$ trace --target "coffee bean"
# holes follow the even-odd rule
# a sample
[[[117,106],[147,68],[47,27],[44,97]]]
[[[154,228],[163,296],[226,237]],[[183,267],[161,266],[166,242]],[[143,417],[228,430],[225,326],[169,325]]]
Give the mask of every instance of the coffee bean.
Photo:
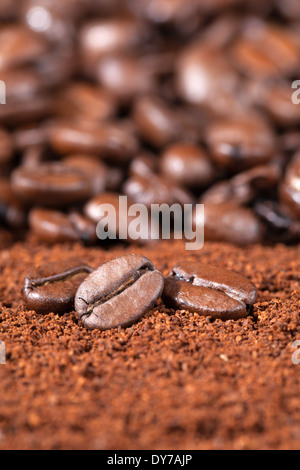
[[[294,36],[286,29],[273,24],[268,24],[259,18],[246,19],[243,28],[243,34],[235,43],[232,48],[232,55],[231,59],[234,63],[237,69],[241,72],[255,78],[275,78],[277,77],[292,76],[298,71],[299,65],[299,58],[300,48]],[[252,34],[255,29],[256,33]]]
[[[130,255],[112,260],[101,266],[85,280],[77,291],[75,303],[77,316],[87,328],[93,329],[97,328],[103,330],[119,327],[125,327],[129,326],[140,319],[144,314],[154,306],[161,295],[163,290],[163,277],[161,274],[147,258],[137,255]]]
[[[260,200],[255,203],[254,208],[253,208],[255,212],[265,224],[267,228],[266,241],[273,243],[286,243],[284,244],[296,243],[300,241],[300,221],[291,218],[289,211],[283,206],[276,201],[268,200]]]
[[[78,114],[81,118],[97,122],[105,121],[115,116],[117,112],[117,101],[114,95],[98,87],[81,82],[77,82],[62,90],[57,97],[57,111],[62,118],[73,118]]]
[[[228,180],[222,181],[210,187],[201,197],[200,201],[205,204],[219,204],[229,202],[241,205],[250,204],[259,193],[275,188],[280,179],[280,167],[274,164],[266,165],[257,166],[251,169],[241,173]]]
[[[81,263],[77,260],[70,260],[50,263],[31,270],[26,277],[23,295],[27,309],[36,311],[37,313],[46,314],[53,312],[57,314],[62,314],[72,310],[74,307],[74,301],[77,290],[82,283],[93,270],[90,266]]]
[[[119,55],[115,55],[105,56],[99,61],[96,72],[96,77],[100,84],[107,90],[115,96],[119,98],[122,103],[126,103],[139,95],[150,93],[156,89],[156,81],[151,69],[145,65],[142,61],[130,56]]]
[[[133,119],[142,137],[148,142],[155,147],[162,147],[178,140],[183,131],[187,140],[195,141],[198,137],[198,133],[196,127],[189,117],[182,112],[178,112],[178,110],[173,108],[166,103],[164,101],[152,96],[145,96],[136,100],[133,110]]]
[[[44,205],[50,207],[62,207],[86,201],[92,194],[92,184],[87,177],[85,173],[77,169],[69,167],[59,163],[48,163],[35,168],[30,168],[20,167],[13,172],[12,177],[12,186],[17,195],[30,204],[35,204]]]
[[[2,70],[25,64],[32,61],[45,53],[47,49],[47,44],[37,35],[22,25],[13,24],[5,27],[2,26],[0,33],[0,69]]]
[[[91,184],[92,188],[92,195],[96,196],[104,192],[107,186],[107,182],[109,170],[105,164],[96,157],[91,155],[76,154],[74,155],[70,155],[66,157],[62,160],[63,164],[71,168],[76,168],[82,172],[85,173]]]
[[[179,57],[177,65],[177,85],[180,96],[189,103],[202,106],[215,114],[228,116],[229,111],[232,116],[232,106],[228,109],[228,101],[232,103],[232,96],[236,97],[238,93],[239,77],[219,49],[210,47],[206,45],[202,46],[199,42],[196,42],[185,49]]]
[[[29,225],[32,232],[40,241],[52,244],[56,243],[71,242],[79,242],[81,241],[89,244],[97,242],[96,229],[95,224],[89,219],[77,213],[66,214],[58,211],[40,208],[36,207],[29,212]]]
[[[80,124],[69,122],[60,122],[52,125],[49,130],[51,144],[55,150],[63,154],[74,153],[90,153],[98,156],[106,160],[112,160],[117,163],[123,164],[132,159],[138,150],[138,143],[135,136],[128,132],[126,128],[120,124],[109,124],[98,126],[90,126],[84,127]]]
[[[113,52],[130,50],[139,44],[148,35],[146,34],[147,28],[143,25],[134,19],[117,18],[110,20],[98,20],[85,24],[80,32],[79,39],[81,49],[89,61],[93,61],[102,55]]]
[[[291,213],[294,218],[300,218],[300,153],[297,153],[288,166],[285,177],[280,189],[280,194],[281,200],[287,207]]]
[[[257,165],[269,162],[274,155],[276,150],[276,140],[273,132],[266,121],[259,116],[242,118],[221,120],[213,123],[208,127],[207,134],[207,142],[215,162],[222,167],[227,168],[236,172]]]
[[[262,240],[263,233],[261,224],[251,209],[246,208],[230,202],[220,204],[205,204],[205,240],[224,242],[240,245],[246,245],[258,243]],[[200,222],[200,227],[202,227],[202,220],[198,221],[195,212],[194,219],[195,228]]]
[[[126,181],[123,187],[123,192],[135,203],[142,204],[150,209],[153,204],[166,204],[171,205],[176,203],[185,204],[192,204],[194,201],[192,196],[185,190],[177,186],[162,176],[152,174],[151,179],[149,175],[144,177],[140,176],[133,176]]]
[[[263,106],[266,112],[269,114],[276,124],[286,127],[297,126],[300,122],[300,107],[294,104],[291,98],[291,84],[288,82],[282,82],[278,83],[268,83],[268,85],[263,87],[263,91],[260,93],[259,100],[259,104]]]
[[[214,174],[214,170],[209,158],[201,148],[191,144],[179,143],[167,148],[167,149],[162,156],[161,163],[161,170],[165,177],[170,179],[181,186],[196,188],[207,186],[213,180]]]
[[[180,310],[185,310],[198,313],[202,315],[225,320],[246,317],[250,312],[257,299],[257,291],[253,283],[239,274],[217,267],[186,262],[183,263],[173,269],[171,275],[165,281],[165,285],[163,295],[163,300],[166,306]]]

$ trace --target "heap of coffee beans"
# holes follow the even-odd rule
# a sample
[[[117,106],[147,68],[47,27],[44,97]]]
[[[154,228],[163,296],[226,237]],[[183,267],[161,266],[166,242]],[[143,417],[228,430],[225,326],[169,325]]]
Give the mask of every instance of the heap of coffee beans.
[[[134,203],[142,203],[149,207],[152,203],[187,204],[205,203],[206,240],[226,241],[243,245],[265,241],[291,243],[300,241],[300,107],[292,102],[292,82],[300,78],[300,6],[295,0],[101,0],[4,0],[0,6],[0,80],[6,84],[5,103],[0,105],[0,223],[19,239],[33,233],[37,240],[50,243],[76,241],[91,244],[101,243],[96,237],[97,206],[103,201],[113,204],[118,211],[118,195],[125,195]]]
[[[207,316],[224,320],[242,318],[250,314],[257,299],[257,289],[249,280],[234,272],[211,266],[184,262],[179,266],[174,267],[171,274],[165,279],[148,258],[133,254],[120,257],[107,262],[95,270],[74,260],[52,263],[32,270],[25,279],[23,295],[27,309],[43,314],[54,312],[60,314],[76,309],[76,315],[86,328],[105,330],[120,327],[127,327],[139,320],[143,315],[155,305],[161,296],[167,307],[194,312]]]

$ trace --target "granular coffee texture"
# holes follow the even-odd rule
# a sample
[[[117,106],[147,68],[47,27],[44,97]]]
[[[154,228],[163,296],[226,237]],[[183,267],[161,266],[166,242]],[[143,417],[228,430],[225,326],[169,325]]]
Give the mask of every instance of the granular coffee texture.
[[[206,243],[202,252],[186,252],[184,244],[179,241],[173,243],[163,242],[148,248],[118,247],[107,250],[83,247],[78,244],[60,244],[50,247],[30,240],[10,246],[4,234],[5,245],[0,254],[0,339],[6,344],[6,365],[0,365],[0,449],[81,449],[136,450],[223,449],[299,449],[300,433],[300,402],[299,393],[300,365],[293,364],[293,343],[300,339],[299,306],[300,248],[287,246],[265,247],[258,245],[243,248],[219,243]],[[75,311],[61,316],[54,312],[44,316],[25,309],[21,293],[25,276],[32,266],[77,257],[95,268],[105,261],[131,253],[141,254],[149,258],[165,276],[182,260],[212,264],[239,272],[256,284],[259,297],[252,314],[245,319],[223,322],[188,312],[166,309],[161,301],[137,323],[126,329],[120,328],[107,331],[88,330],[76,320]]]

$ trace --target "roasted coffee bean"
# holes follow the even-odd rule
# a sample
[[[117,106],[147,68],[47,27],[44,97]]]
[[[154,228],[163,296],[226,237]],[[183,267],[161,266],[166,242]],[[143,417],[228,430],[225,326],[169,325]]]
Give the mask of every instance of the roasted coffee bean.
[[[160,99],[150,96],[147,96],[137,99],[133,109],[133,118],[142,137],[153,146],[158,147],[162,147],[180,139],[183,131],[187,141],[196,141],[198,137],[197,129],[189,118],[183,112],[179,112]]]
[[[266,240],[271,243],[286,243],[284,244],[296,243],[300,241],[300,220],[295,220],[290,217],[290,214],[285,207],[280,205],[277,201],[267,200],[260,200],[255,203],[254,208],[255,212],[265,224],[267,228]]]
[[[116,18],[111,20],[97,20],[86,24],[82,29],[79,36],[80,46],[82,51],[89,61],[93,61],[102,55],[120,51],[128,51],[140,44],[147,36],[147,27],[134,19],[128,18],[121,19]]]
[[[36,59],[47,51],[47,45],[40,36],[35,34],[27,28],[21,25],[12,24],[8,26],[2,27],[0,31],[0,70],[11,68],[31,62]]]
[[[96,77],[99,82],[105,89],[125,103],[138,96],[143,94],[150,93],[155,90],[157,84],[155,78],[154,74],[151,69],[140,60],[134,57],[119,55],[109,55],[101,59],[98,64],[96,71]]]
[[[97,226],[97,233],[101,228],[101,232],[110,240],[120,240],[128,243],[133,242],[137,244],[144,244],[152,241],[153,238],[158,240],[159,228],[150,223],[150,219],[149,214],[139,214],[142,219],[146,218],[146,219],[139,229],[139,238],[132,238],[129,230],[130,224],[135,222],[137,216],[133,216],[129,215],[128,210],[134,203],[129,197],[127,200],[127,205],[123,208],[120,204],[120,199],[118,193],[105,193],[90,200],[84,208],[85,215],[93,221]],[[154,237],[151,237],[151,233],[153,233]]]
[[[273,24],[268,24],[264,21],[258,18],[251,18],[246,20],[243,26],[243,34],[235,43],[232,48],[232,61],[240,72],[254,78],[268,78],[287,77],[292,76],[297,73],[299,66],[300,48],[293,34],[286,29]]]
[[[203,106],[213,113],[221,116],[230,114],[232,117],[233,107],[228,108],[228,103],[233,104],[232,96],[237,97],[239,84],[239,77],[219,49],[196,43],[185,49],[179,57],[177,67],[177,85],[180,96],[189,103]]]
[[[192,204],[194,200],[191,194],[187,191],[177,186],[165,178],[158,175],[151,174],[153,175],[149,179],[149,175],[144,177],[140,176],[136,176],[132,177],[125,182],[123,189],[124,194],[135,203],[142,204],[150,209],[152,204],[166,204],[171,205],[176,203],[185,204]]]
[[[276,152],[276,139],[272,130],[266,121],[259,116],[245,118],[241,118],[221,120],[213,123],[208,127],[207,134],[207,142],[213,158],[218,165],[236,172],[240,171],[244,169],[269,162]]]
[[[53,312],[57,314],[63,314],[74,309],[74,301],[77,290],[82,283],[93,270],[91,267],[77,260],[65,261],[50,263],[31,270],[26,277],[23,295],[27,309],[43,314],[47,314]]]
[[[84,173],[85,173],[91,184],[93,189],[92,190],[93,196],[96,196],[104,192],[107,186],[108,173],[109,171],[106,165],[95,156],[75,154],[76,155],[70,155],[66,157],[62,160],[64,165],[68,166],[68,167],[77,169]]]
[[[229,180],[222,181],[210,187],[201,197],[201,202],[203,203],[218,204],[228,202],[230,202],[243,205],[251,203],[258,194],[269,189],[275,188],[280,179],[280,167],[274,164],[269,164],[271,165],[258,166],[244,172],[240,173]]]
[[[75,303],[77,318],[80,319],[87,328],[105,330],[120,327],[125,327],[129,326],[140,319],[144,314],[154,306],[161,295],[163,290],[164,280],[161,274],[147,258],[137,255],[130,255],[112,260],[101,266],[84,281],[77,291]]]
[[[17,195],[25,201],[31,204],[35,204],[44,205],[48,207],[63,207],[86,201],[92,194],[93,189],[92,184],[87,177],[86,174],[79,170],[59,163],[48,163],[35,168],[20,167],[13,172],[12,177],[12,186]]]
[[[258,243],[262,240],[263,233],[261,224],[251,209],[240,206],[234,203],[228,202],[229,203],[217,204],[205,204],[205,240],[224,242],[240,245],[246,245]],[[199,224],[202,226],[202,220],[197,222],[197,217],[195,212],[194,222],[196,229]]]
[[[62,154],[75,153],[89,153],[97,155],[105,160],[113,160],[114,162],[123,164],[128,162],[134,157],[138,150],[138,143],[136,137],[129,132],[128,129],[120,124],[108,124],[99,126],[90,126],[84,127],[80,124],[68,122],[62,122],[51,125],[49,130],[50,136],[50,141],[54,149]]]
[[[179,143],[166,149],[161,160],[161,170],[165,177],[168,178],[181,186],[196,188],[206,186],[213,181],[214,174],[214,170],[211,162],[208,156],[200,147],[191,144]]]
[[[77,114],[81,119],[85,119],[97,122],[105,121],[115,116],[118,108],[116,97],[107,91],[92,85],[82,82],[77,82],[71,85],[69,85],[58,94],[56,108],[58,113],[63,117],[73,119]]]
[[[293,159],[288,166],[285,176],[280,188],[280,194],[281,200],[287,207],[291,214],[295,218],[300,218],[300,153],[297,153]]]
[[[6,165],[11,162],[13,155],[14,149],[14,145],[13,140],[10,134],[4,129],[0,128],[0,170],[2,166]]]
[[[172,271],[171,275],[165,281],[165,285],[163,295],[163,300],[166,306],[180,310],[185,310],[198,313],[202,315],[225,320],[246,317],[250,312],[257,299],[257,290],[253,283],[239,274],[217,267],[199,264],[184,262],[180,266],[176,266]]]
[[[0,181],[0,221],[9,227],[15,228],[19,228],[26,227],[27,212],[21,200],[17,198],[13,191],[9,180],[1,178]]]
[[[52,244],[67,242],[79,242],[81,241],[88,244],[95,243],[97,240],[95,224],[89,219],[77,213],[66,214],[58,211],[40,208],[37,207],[31,210],[29,214],[29,224],[31,231],[40,241]]]

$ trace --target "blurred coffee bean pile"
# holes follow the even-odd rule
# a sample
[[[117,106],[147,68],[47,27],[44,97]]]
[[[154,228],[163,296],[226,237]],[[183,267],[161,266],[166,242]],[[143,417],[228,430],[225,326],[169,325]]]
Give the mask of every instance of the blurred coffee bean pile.
[[[99,243],[96,236],[97,210],[100,203],[112,203],[118,211],[118,195],[127,195],[129,203],[158,204],[205,204],[206,239],[248,244],[264,241],[294,243],[300,241],[300,107],[292,103],[292,82],[300,78],[300,0],[2,0],[0,4],[0,78],[6,85],[6,104],[0,104],[0,224],[20,239],[29,233],[45,242],[76,241]],[[116,227],[118,233],[127,215],[122,213]]]

